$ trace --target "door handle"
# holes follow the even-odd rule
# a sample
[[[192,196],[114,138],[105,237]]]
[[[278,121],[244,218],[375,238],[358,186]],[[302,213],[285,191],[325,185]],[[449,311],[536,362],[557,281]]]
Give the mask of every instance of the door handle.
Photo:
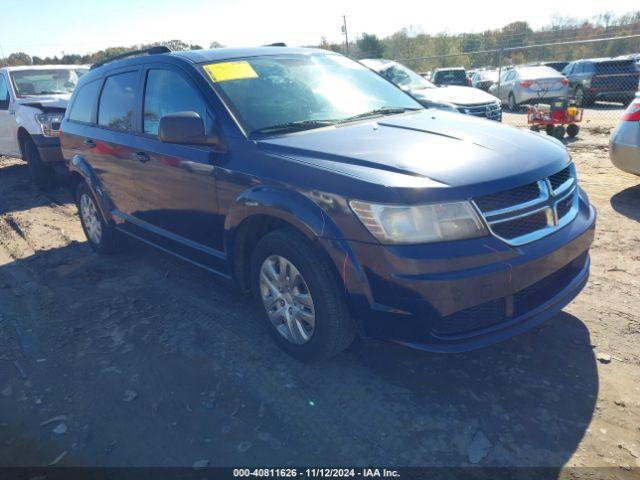
[[[132,158],[139,161],[139,162],[144,163],[148,162],[150,159],[149,155],[147,153],[143,152],[139,151],[141,152],[135,152],[132,154]]]
[[[93,140],[89,139],[85,139],[83,142],[84,145],[90,148],[95,148],[96,146],[95,142]]]

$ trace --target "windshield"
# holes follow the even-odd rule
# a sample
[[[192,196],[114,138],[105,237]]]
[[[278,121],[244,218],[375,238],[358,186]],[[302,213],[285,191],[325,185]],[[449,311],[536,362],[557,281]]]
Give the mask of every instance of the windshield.
[[[10,72],[11,79],[18,97],[53,94],[71,94],[80,77],[89,69],[83,68],[75,69],[45,69],[19,70]]]
[[[282,131],[315,128],[359,118],[422,108],[415,100],[360,64],[345,57],[333,54],[312,54],[253,57],[204,65],[203,69],[215,87],[222,95],[247,133],[261,133],[269,129],[275,132],[280,126]]]
[[[379,70],[378,68],[379,73],[393,83],[406,90],[414,90],[428,88],[437,88],[436,86],[415,72],[400,64],[395,63],[383,64]]]
[[[518,69],[518,72],[521,78],[531,79],[542,78],[552,78],[561,77],[560,73],[554,69],[550,67],[544,66],[535,66],[533,67],[523,67]]]

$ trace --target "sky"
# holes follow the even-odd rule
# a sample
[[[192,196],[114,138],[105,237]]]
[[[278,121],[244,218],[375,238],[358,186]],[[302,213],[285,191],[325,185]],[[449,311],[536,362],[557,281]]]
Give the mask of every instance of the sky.
[[[639,0],[545,0],[525,1],[509,0],[477,1],[459,0],[451,2],[420,0],[380,1],[368,0],[323,0],[312,2],[301,0],[111,0],[107,1],[81,0],[36,1],[31,0],[0,0],[0,5],[5,4],[0,19],[0,57],[19,51],[43,57],[65,53],[88,53],[112,46],[122,46],[166,40],[178,39],[208,47],[213,40],[227,46],[250,46],[283,41],[292,46],[318,44],[323,36],[332,42],[344,41],[341,32],[342,16],[346,15],[350,41],[365,32],[384,37],[405,27],[414,26],[427,33],[480,32],[487,29],[499,28],[513,21],[526,20],[534,29],[549,24],[553,15],[588,18],[607,12],[619,14],[640,9]]]

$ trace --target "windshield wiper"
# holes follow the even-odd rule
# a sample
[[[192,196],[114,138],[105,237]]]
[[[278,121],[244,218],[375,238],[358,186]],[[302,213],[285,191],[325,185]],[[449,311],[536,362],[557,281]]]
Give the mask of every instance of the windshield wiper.
[[[339,121],[339,123],[344,123],[370,117],[387,115],[403,113],[409,111],[414,111],[419,110],[422,108],[402,107],[382,107],[346,118]]]
[[[301,121],[296,121],[279,124],[261,128],[250,132],[252,134],[283,132],[289,132],[300,131],[328,126],[335,124],[337,120],[299,120]]]

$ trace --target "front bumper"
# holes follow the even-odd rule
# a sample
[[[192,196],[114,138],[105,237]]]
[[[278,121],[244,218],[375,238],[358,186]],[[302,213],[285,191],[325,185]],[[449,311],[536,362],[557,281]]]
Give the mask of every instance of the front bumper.
[[[41,134],[31,135],[31,137],[39,152],[42,162],[55,166],[64,166],[64,160],[60,144],[60,141],[58,137],[47,137]]]
[[[387,339],[429,351],[452,352],[475,349],[505,339],[534,327],[557,313],[578,294],[587,281],[589,268],[588,250],[594,238],[596,213],[582,194],[579,213],[573,221],[553,234],[526,245],[512,247],[492,236],[465,241],[413,246],[385,246],[352,242],[353,251],[365,278],[365,286],[347,283],[352,309],[364,336]]]
[[[613,164],[619,169],[632,174],[640,175],[640,122],[627,121],[623,121],[613,131],[610,138],[610,157]]]

